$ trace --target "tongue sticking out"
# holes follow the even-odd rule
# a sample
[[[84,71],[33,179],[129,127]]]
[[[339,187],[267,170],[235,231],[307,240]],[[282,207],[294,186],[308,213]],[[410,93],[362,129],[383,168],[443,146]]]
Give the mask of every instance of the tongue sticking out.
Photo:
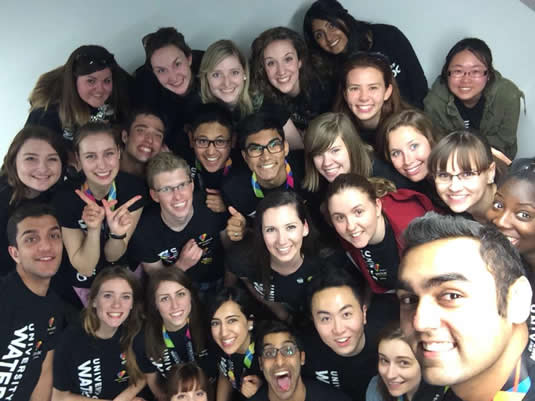
[[[284,375],[282,376],[278,376],[276,380],[277,380],[277,384],[280,390],[284,391],[285,392],[289,390],[291,384],[289,375]]]

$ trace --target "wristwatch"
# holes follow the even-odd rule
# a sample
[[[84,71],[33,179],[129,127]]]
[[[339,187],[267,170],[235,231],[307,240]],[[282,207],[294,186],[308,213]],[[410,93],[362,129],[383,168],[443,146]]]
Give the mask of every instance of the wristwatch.
[[[127,235],[126,233],[122,234],[123,235],[118,235],[110,232],[109,234],[109,238],[119,240],[125,239]]]

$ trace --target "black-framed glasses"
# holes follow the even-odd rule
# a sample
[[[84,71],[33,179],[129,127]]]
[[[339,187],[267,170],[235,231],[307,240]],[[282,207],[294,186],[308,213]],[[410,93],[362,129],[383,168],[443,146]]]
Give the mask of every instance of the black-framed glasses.
[[[298,351],[298,346],[294,343],[285,343],[282,347],[278,348],[271,346],[265,346],[262,352],[262,357],[265,359],[275,359],[278,353],[285,357],[289,357],[294,356]]]
[[[457,69],[453,69],[455,70],[449,70],[448,72],[448,76],[455,79],[459,79],[467,75],[471,78],[476,79],[480,79],[487,75],[488,74],[488,70],[480,69],[466,70]]]
[[[284,144],[282,140],[277,138],[273,138],[267,145],[261,145],[253,143],[247,145],[246,150],[247,155],[252,158],[259,157],[263,154],[266,149],[269,153],[274,154],[282,152],[284,148]]]
[[[225,148],[230,144],[231,140],[223,139],[219,139],[211,140],[203,138],[195,138],[194,141],[196,147],[201,148],[207,148],[211,145],[213,144],[215,148],[216,148],[220,149]]]
[[[472,180],[479,176],[481,172],[476,170],[472,171],[463,171],[454,175],[444,171],[438,172],[434,175],[437,182],[443,184],[447,184],[452,183],[453,177],[457,177],[461,182],[464,182]]]
[[[181,192],[185,191],[188,186],[188,185],[192,183],[192,179],[188,179],[190,180],[181,183],[175,186],[165,186],[158,189],[155,189],[156,192],[164,194],[169,194],[174,193],[175,189],[176,191]]]

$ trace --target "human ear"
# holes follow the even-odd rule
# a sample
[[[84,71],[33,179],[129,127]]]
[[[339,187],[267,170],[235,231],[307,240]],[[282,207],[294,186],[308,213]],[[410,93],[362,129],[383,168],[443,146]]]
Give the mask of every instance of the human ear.
[[[509,288],[507,299],[507,319],[514,324],[524,324],[530,315],[532,295],[532,289],[529,282],[525,276],[520,276]]]
[[[390,98],[392,94],[393,88],[392,84],[390,84],[387,88],[384,95],[384,101],[386,101]]]
[[[487,183],[490,184],[494,183],[496,170],[496,163],[493,161],[490,165],[488,169],[488,178]]]
[[[19,263],[20,259],[19,258],[19,253],[18,249],[14,246],[10,246],[12,245],[8,246],[8,252],[12,259],[17,263]]]
[[[122,142],[126,145],[128,141],[128,132],[126,130],[122,130],[121,136]]]

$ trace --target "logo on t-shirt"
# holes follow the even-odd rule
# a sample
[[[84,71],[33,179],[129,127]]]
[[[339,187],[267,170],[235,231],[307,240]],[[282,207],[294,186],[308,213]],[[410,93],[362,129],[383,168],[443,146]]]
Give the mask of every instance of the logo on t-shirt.
[[[101,364],[99,358],[95,358],[86,361],[78,366],[78,375],[79,387],[81,395],[86,397],[90,397],[99,396],[102,391],[102,381]]]
[[[176,247],[168,249],[167,249],[159,253],[158,254],[158,255],[164,264],[168,264],[169,265],[175,263],[178,258],[179,253]]]
[[[323,382],[323,383],[331,385],[338,388],[340,387],[340,383],[339,374],[337,370],[331,371],[327,370],[323,370],[321,371],[315,371],[316,380]]]
[[[122,370],[117,373],[117,376],[115,380],[116,382],[120,383],[124,382],[128,380],[128,378],[126,370]]]
[[[55,333],[56,329],[55,319],[53,316],[49,318],[47,332],[49,335],[53,335]]]
[[[0,357],[1,362],[0,365],[0,399],[5,400],[13,400],[18,387],[21,382],[28,363],[33,355],[34,345],[37,346],[35,342],[35,325],[32,323],[14,331],[12,338],[7,348],[7,352]]]
[[[361,254],[366,264],[371,277],[376,281],[386,280],[388,273],[386,268],[384,268],[373,260],[370,250],[361,250]]]
[[[206,233],[202,233],[204,234],[199,235],[198,239],[197,244],[203,251],[203,254],[201,258],[200,263],[205,264],[210,264],[213,262],[212,251],[210,248],[210,246],[214,239]]]
[[[392,73],[395,79],[401,72],[400,65],[394,62],[393,62],[390,67],[391,67]]]

